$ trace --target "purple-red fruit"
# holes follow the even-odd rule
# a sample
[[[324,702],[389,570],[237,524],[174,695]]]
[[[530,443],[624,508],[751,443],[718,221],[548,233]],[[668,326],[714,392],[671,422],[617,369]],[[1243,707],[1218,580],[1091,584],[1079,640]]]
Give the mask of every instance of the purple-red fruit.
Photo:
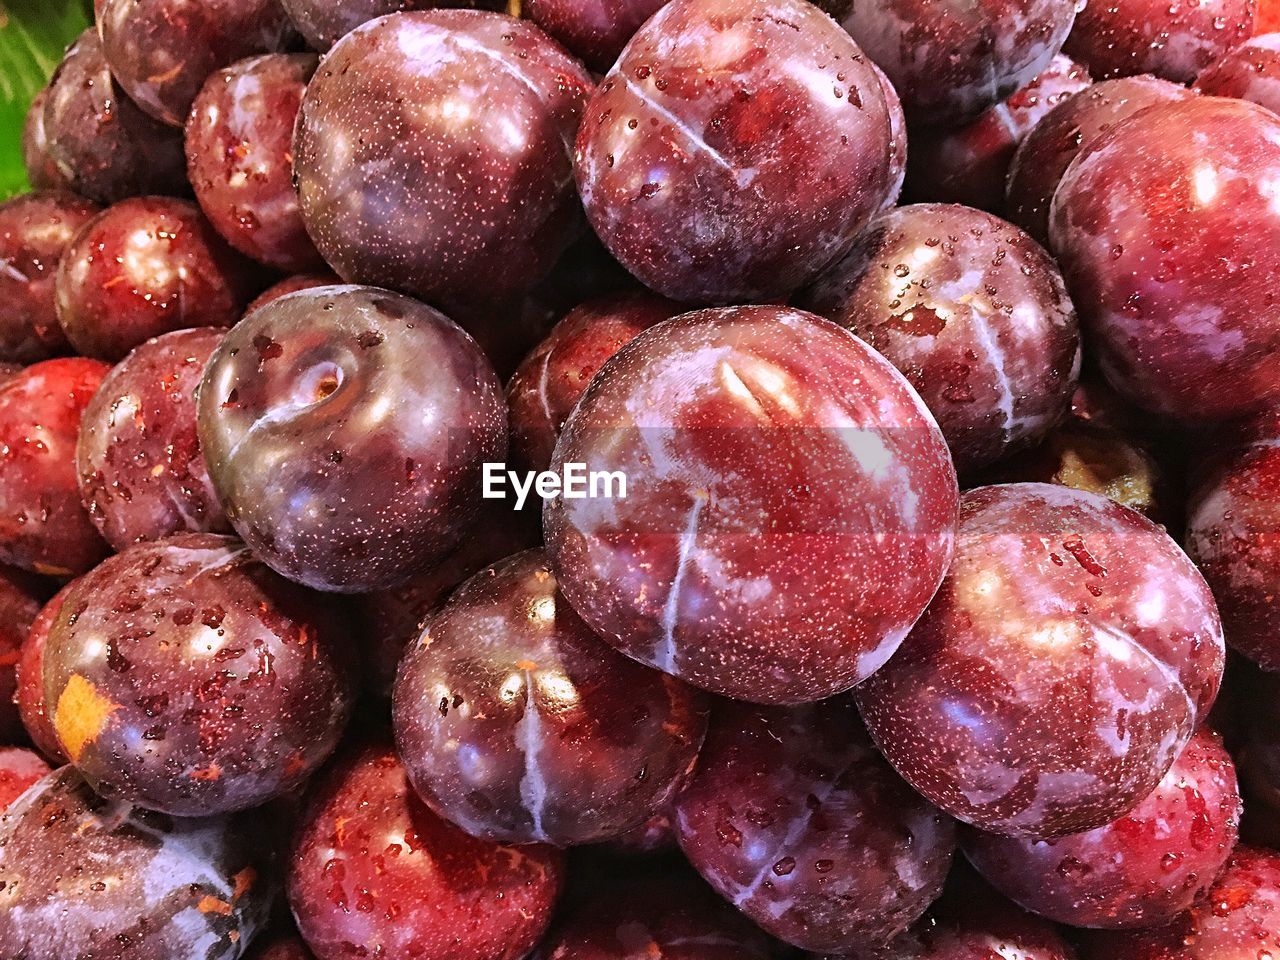
[[[588,218],[611,253],[646,285],[677,301],[707,303],[768,300],[786,296],[845,250],[890,193],[890,118],[879,79],[855,43],[818,9],[800,0],[673,0],[641,28],[589,102],[578,134],[575,164],[577,182]]]
[[[46,709],[43,679],[43,657],[49,631],[74,581],[65,586],[44,605],[31,625],[22,643],[16,669],[16,691],[14,695],[22,723],[32,743],[49,759],[58,763],[65,763],[66,759]]]
[[[872,63],[871,65],[879,81],[889,115],[891,137],[889,165],[889,185],[880,210],[887,210],[897,205],[902,192],[907,173],[908,159],[908,141],[907,120],[901,100],[888,77],[879,67]]]
[[[575,462],[628,477],[626,498],[554,499],[544,507],[545,538],[564,595],[588,624],[623,653],[716,693],[759,702],[798,703],[829,697],[865,679],[889,658],[931,598],[952,555],[957,499],[955,475],[942,435],[917,395],[890,364],[844,329],[800,310],[760,306],[712,309],[683,315],[644,332],[608,361],[594,379],[560,437],[553,469]]]
[[[245,311],[246,315],[274,300],[291,293],[323,286],[340,285],[341,281],[336,275],[329,273],[312,273],[310,274],[298,274],[287,277],[269,287],[251,301]]]
[[[7,808],[32,785],[51,772],[50,766],[34,751],[19,747],[0,747],[0,813]]]
[[[20,742],[23,728],[20,713],[15,699],[18,682],[17,670],[24,641],[40,611],[42,602],[48,593],[41,578],[22,570],[0,565],[0,745]]]
[[[36,94],[29,107],[25,119],[21,143],[24,167],[33,190],[72,190],[72,185],[59,169],[50,152],[44,116],[49,90],[46,86]]]
[[[1236,47],[1201,72],[1195,81],[1194,89],[1207,95],[1236,98],[1256,103],[1280,114],[1280,34],[1271,33],[1254,37]]]
[[[1056,486],[1029,483],[977,488],[963,495],[956,557],[938,594],[893,659],[854,692],[872,735],[898,772],[941,809],[983,830],[1039,840],[1098,828],[1126,814],[1155,789],[1212,705],[1220,684],[1225,654],[1217,609],[1201,574],[1160,526],[1106,498]]]
[[[665,5],[668,0],[528,0],[524,7],[524,14],[568,50],[599,72],[606,72],[618,57],[626,43],[648,19]]]
[[[345,35],[364,23],[382,16],[405,11],[434,9],[438,7],[467,7],[474,6],[501,9],[504,5],[498,0],[478,0],[474,2],[451,0],[444,2],[440,0],[279,0],[297,29],[315,50],[324,52]]]

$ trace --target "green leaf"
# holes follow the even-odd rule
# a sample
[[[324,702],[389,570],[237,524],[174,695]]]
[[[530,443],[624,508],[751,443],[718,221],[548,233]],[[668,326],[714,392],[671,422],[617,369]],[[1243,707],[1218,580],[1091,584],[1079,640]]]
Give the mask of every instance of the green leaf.
[[[92,8],[88,0],[0,0],[0,200],[29,189],[21,156],[21,136],[27,110],[32,99],[46,83],[59,62],[66,47],[92,20]]]

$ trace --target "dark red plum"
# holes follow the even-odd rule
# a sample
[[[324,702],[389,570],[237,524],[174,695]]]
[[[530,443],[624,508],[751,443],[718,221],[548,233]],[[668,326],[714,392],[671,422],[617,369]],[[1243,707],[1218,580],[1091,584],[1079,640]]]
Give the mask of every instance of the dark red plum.
[[[399,663],[406,649],[419,640],[428,620],[438,611],[456,588],[488,565],[540,544],[540,510],[513,511],[508,501],[486,501],[482,504],[480,516],[456,548],[438,563],[397,586],[360,596],[357,600],[365,628],[365,671],[372,691],[389,697]]]
[[[1185,420],[1213,420],[1248,414],[1280,396],[1280,330],[1272,281],[1280,266],[1280,248],[1272,242],[1280,225],[1280,209],[1270,185],[1280,174],[1280,117],[1254,104],[1215,97],[1196,97],[1146,108],[1101,136],[1072,163],[1053,198],[1050,239],[1107,381],[1120,393],[1150,411]]]
[[[275,893],[265,846],[248,823],[226,818],[175,818],[97,796],[71,767],[63,767],[35,785],[0,818],[0,939],[8,955],[46,960],[170,960],[199,957],[203,960],[236,960],[267,918]]]
[[[1205,899],[1168,925],[1144,930],[1096,934],[1088,940],[1083,952],[1086,960],[1265,960],[1280,951],[1280,854],[1241,846]]]
[[[758,702],[793,703],[817,700],[847,689],[873,673],[890,657],[935,592],[952,554],[957,498],[954,471],[941,433],[916,394],[891,365],[847,331],[803,311],[763,306],[704,310],[674,318],[639,335],[606,363],[587,390],[561,436],[552,469],[573,461],[629,477],[626,498],[551,499],[544,508],[545,539],[564,595],[588,624],[623,653],[713,692]]]
[[[563,878],[562,854],[546,846],[511,847],[473,838],[433,814],[416,796],[390,746],[376,743],[348,751],[336,761],[316,785],[296,838],[288,876],[289,901],[303,937],[318,960],[347,960],[363,952],[380,960],[520,960],[534,947],[548,926]]]
[[[889,187],[880,209],[887,210],[897,205],[902,192],[906,177],[908,162],[908,138],[907,121],[901,100],[888,77],[879,67],[870,63],[879,81],[889,115],[891,133],[889,167]]]
[[[356,29],[334,46],[304,95],[293,147],[301,210],[310,235],[329,264],[346,280],[398,289],[452,309],[457,303],[497,302],[522,294],[543,278],[581,227],[571,176],[571,145],[592,80],[584,69],[534,26],[496,13],[460,10],[399,13]]]
[[[342,282],[336,275],[328,273],[313,273],[311,274],[298,274],[287,277],[269,287],[255,298],[247,307],[245,313],[251,313],[260,307],[287,294],[324,286],[338,285]]]
[[[305,87],[315,70],[319,58],[308,54],[267,54],[237,63],[209,75],[193,104],[185,133],[188,174],[199,204],[215,229],[237,250],[259,262],[285,272],[320,271],[325,265],[305,231],[292,182],[292,137],[297,113]]]
[[[873,749],[850,701],[842,699],[795,708],[762,708],[739,704],[718,706],[695,776],[677,799],[676,826],[682,850],[712,887],[773,936],[807,950],[836,953],[862,946],[884,944],[919,919],[941,891],[955,846],[955,825],[905,785]]]
[[[288,932],[277,935],[268,934],[255,940],[249,952],[245,954],[246,960],[314,960],[314,956],[307,948],[304,941],[296,933]]]
[[[0,562],[40,573],[63,576],[86,571],[106,555],[108,549],[81,503],[75,469],[75,447],[83,411],[111,368],[104,363],[82,358],[46,360],[28,367],[0,386]]]
[[[510,408],[512,455],[522,464],[534,470],[546,470],[564,423],[596,373],[619,349],[643,331],[681,311],[676,304],[646,293],[624,293],[587,302],[570,311],[553,329],[548,337],[520,364],[505,390]]]
[[[555,578],[541,550],[529,550],[495,564],[466,581],[429,623],[400,666],[394,693],[394,724],[399,755],[417,792],[431,808],[472,835],[503,842],[572,845],[600,842],[638,827],[669,800],[695,762],[706,730],[706,699],[678,681],[625,658],[594,635],[559,594]]]
[[[238,321],[258,282],[253,267],[224,242],[192,202],[172,198],[143,197],[126,200],[110,207],[82,227],[64,254],[58,270],[56,289],[57,316],[70,343],[82,355],[117,361],[148,339],[171,331],[195,327],[227,327]]]
[[[627,42],[648,19],[665,5],[668,0],[527,0],[522,13],[594,70],[605,72],[612,66]]]
[[[60,171],[51,154],[44,119],[45,107],[50,89],[46,87],[40,90],[33,99],[26,114],[21,141],[23,160],[28,180],[34,190],[48,190],[69,191],[73,188],[70,180]]]
[[[1074,0],[858,0],[837,17],[865,52],[887,74],[902,99],[909,121],[927,126],[954,127],[977,117],[982,111],[1008,97],[1047,67],[1061,48],[1077,12]]]
[[[180,128],[186,121],[191,105],[206,78],[214,71],[249,56],[283,49],[291,34],[288,18],[277,0],[104,0],[97,19],[106,58],[117,82],[143,111],[166,124]]]
[[[17,684],[17,671],[23,644],[32,625],[40,613],[43,600],[49,595],[42,579],[23,570],[0,565],[0,745],[21,742],[23,725],[15,699]]]
[[[849,329],[881,353],[907,377],[937,419],[961,475],[1042,439],[1067,411],[1077,378],[1080,346],[1076,315],[1052,257],[1021,230],[982,211],[955,205],[922,204],[896,208],[873,222],[845,258],[825,272],[801,299],[801,304]]]
[[[1149,73],[1180,84],[1191,83],[1202,70],[1253,34],[1257,0],[1108,0],[1083,6],[1064,48],[1070,56],[1085,64],[1095,78],[1102,80]]]
[[[1192,94],[1179,85],[1150,76],[1138,76],[1097,83],[1053,108],[1026,136],[1013,158],[1006,187],[1005,210],[1008,217],[1042,243],[1047,243],[1050,201],[1071,161],[1109,129],[1145,107],[1160,103],[1190,98]]]
[[[588,104],[577,141],[574,169],[586,214],[609,251],[644,284],[677,301],[707,303],[777,299],[788,295],[846,249],[890,193],[890,118],[879,79],[855,43],[818,9],[800,0],[673,0],[641,28]]]
[[[350,712],[354,683],[345,624],[336,607],[273,574],[236,539],[208,534],[183,534],[160,542],[139,545],[109,559],[74,583],[51,625],[43,655],[44,694],[52,726],[67,757],[98,792],[179,816],[204,816],[261,805],[298,787],[334,749]]]
[[[22,723],[32,743],[47,757],[58,764],[65,763],[66,759],[45,706],[43,678],[43,662],[48,633],[74,581],[62,588],[44,605],[31,625],[21,646],[19,659],[16,666],[16,691],[14,695]]]
[[[204,327],[172,332],[141,344],[110,372],[86,409],[81,422],[76,459],[81,496],[97,529],[114,549],[183,532],[231,532],[207,472],[197,436],[195,394],[207,361],[227,331]]]
[[[892,660],[854,692],[872,735],[898,772],[941,809],[981,829],[1034,840],[1100,828],[1129,812],[1155,789],[1210,708],[1220,684],[1225,654],[1219,617],[1208,587],[1194,566],[1160,526],[1106,498],[1058,486],[1028,483],[978,488],[963,494],[956,558],[935,600]]]
[[[331,0],[279,0],[298,30],[315,50],[325,52],[338,40],[362,24],[379,17],[398,12],[434,9],[440,7],[485,7],[502,10],[504,4],[498,0],[445,0]]]
[[[1233,762],[1216,735],[1203,730],[1196,734],[1153,793],[1128,814],[1113,823],[1091,831],[1046,841],[1029,841],[966,830],[961,839],[968,858],[990,883],[1023,907],[1061,923],[1092,928],[1147,927],[1169,922],[1204,896],[1226,864],[1236,844],[1242,807]]]
[[[186,193],[187,187],[183,162],[181,133],[160,123],[143,113],[118,87],[105,60],[97,30],[90,28],[69,48],[50,83],[41,124],[49,153],[67,188],[101,203],[111,203],[140,194]]]
[[[1280,114],[1280,34],[1272,33],[1254,37],[1228,52],[1223,58],[1213,63],[1200,73],[1194,85],[1195,89],[1208,95],[1243,99],[1260,105]]]
[[[657,960],[772,960],[776,956],[772,940],[684,868],[632,877],[606,884],[586,900],[572,909],[557,925],[532,960],[634,960],[641,957]]]
[[[988,108],[973,121],[953,130],[917,129],[911,140],[910,167],[906,187],[907,196],[914,201],[929,201],[964,204],[998,214],[1003,211],[1008,170],[1019,144],[1052,108],[1091,84],[1087,70],[1067,57],[1058,55],[1034,79],[1003,101]]]
[[[294,293],[261,307],[233,329],[209,361],[199,396],[198,431],[211,476],[232,525],[258,555],[283,575],[319,589],[361,593],[392,586],[442,560],[462,539],[478,512],[482,463],[504,460],[507,441],[506,408],[497,377],[473,340],[441,313],[407,297],[370,287],[334,286]]]
[[[33,784],[40,780],[51,772],[50,766],[35,751],[19,747],[0,747],[0,813],[7,808]]]

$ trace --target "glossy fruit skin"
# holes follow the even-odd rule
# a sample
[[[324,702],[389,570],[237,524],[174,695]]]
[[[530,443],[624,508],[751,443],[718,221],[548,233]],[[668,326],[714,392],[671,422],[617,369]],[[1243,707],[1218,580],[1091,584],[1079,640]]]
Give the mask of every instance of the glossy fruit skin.
[[[1280,854],[1255,848],[1240,846],[1204,900],[1168,925],[1151,929],[1097,934],[1087,941],[1083,953],[1085,960],[1258,960],[1280,949]]]
[[[570,311],[520,365],[505,388],[510,409],[512,456],[521,464],[533,470],[546,470],[550,465],[555,444],[568,417],[592,379],[608,359],[642,331],[682,311],[678,305],[648,293],[630,292],[589,301]]]
[[[16,690],[14,696],[22,723],[30,739],[43,755],[58,764],[66,763],[66,758],[45,707],[43,676],[43,657],[49,631],[74,581],[61,588],[40,610],[21,644],[20,655],[16,667]]]
[[[66,575],[86,571],[108,552],[81,503],[75,475],[74,454],[82,413],[110,368],[99,361],[80,358],[46,360],[28,367],[0,386],[0,562],[45,574]]]
[[[1203,578],[1169,535],[1146,518],[1102,497],[1044,483],[982,487],[963,494],[956,558],[937,596],[892,661],[854,692],[872,735],[899,773],[944,811],[984,830],[1038,840],[1101,827],[1131,810],[1156,787],[1213,703],[1220,683],[1225,654],[1218,612]]]
[[[229,333],[209,361],[199,395],[198,432],[211,477],[233,527],[257,554],[281,574],[317,589],[360,593],[391,586],[432,565],[457,546],[478,511],[482,463],[504,459],[507,441],[506,408],[496,375],[474,342],[443,314],[407,297],[370,287],[334,286],[298,292],[276,300],[247,317]]]
[[[273,574],[236,539],[208,534],[184,534],[155,543],[141,544],[111,558],[75,582],[50,628],[43,659],[45,702],[62,750],[97,791],[178,816],[205,816],[258,806],[298,787],[333,750],[350,714],[354,683],[349,636],[338,608]]]
[[[257,296],[248,306],[245,311],[246,316],[262,306],[287,294],[323,286],[340,285],[341,281],[336,275],[325,272],[320,273],[296,274],[285,278],[269,287]]]
[[[1013,157],[1006,186],[1005,215],[1042,243],[1048,243],[1050,202],[1070,163],[1106,131],[1143,108],[1159,103],[1190,98],[1192,94],[1182,86],[1150,76],[1136,76],[1097,83],[1054,107],[1026,136]]]
[[[1237,98],[1256,103],[1274,112],[1280,112],[1280,35],[1272,33],[1253,37],[1231,50],[1223,57],[1205,68],[1196,79],[1194,86],[1196,90],[1207,95]]]
[[[188,175],[201,207],[215,229],[237,250],[255,260],[281,271],[300,272],[325,269],[324,263],[307,235],[292,182],[292,137],[297,113],[305,87],[317,67],[318,58],[310,54],[269,54],[244,60],[211,74],[196,97],[184,130]]]
[[[953,467],[941,433],[910,386],[885,360],[846,331],[801,310],[764,306],[709,309],[676,317],[639,335],[603,366],[564,428],[553,464],[588,463],[597,471],[623,471],[629,479],[626,499],[554,499],[544,506],[544,534],[562,591],[587,624],[627,655],[715,693],[759,702],[795,703],[821,699],[852,687],[887,661],[932,596],[952,554],[957,498]]]
[[[108,374],[86,409],[81,422],[76,458],[80,494],[97,529],[115,550],[182,532],[231,532],[209,477],[197,438],[195,393],[207,361],[226,333],[225,329],[203,327],[169,333],[141,344]]]
[[[687,869],[668,869],[625,878],[606,884],[592,896],[566,913],[531,960],[631,960],[638,957],[654,957],[663,960],[772,960],[777,956],[771,939],[707,887],[705,883]]]
[[[20,747],[0,747],[0,812],[4,811],[29,787],[50,773],[51,767],[34,751]]]
[[[21,142],[24,167],[33,190],[40,191],[49,190],[70,191],[72,186],[69,180],[61,173],[51,155],[44,120],[45,106],[50,89],[46,87],[40,90],[32,100],[25,118]]]
[[[36,784],[0,818],[0,941],[13,956],[49,960],[80,960],[87,957],[117,960],[171,960],[195,956],[205,960],[234,960],[266,921],[275,893],[266,847],[248,822],[227,818],[183,819],[98,797],[71,767],[63,767]]]
[[[846,257],[825,272],[801,299],[803,305],[852,331],[892,362],[917,390],[937,420],[962,475],[1042,439],[1066,413],[1078,374],[1080,344],[1077,320],[1061,276],[1049,254],[1018,228],[982,211],[956,205],[920,204],[890,210],[871,224]]]
[[[562,854],[546,846],[507,847],[471,837],[436,816],[416,797],[389,744],[373,743],[343,753],[316,784],[295,840],[288,875],[288,899],[302,934],[318,960],[345,960],[363,950],[384,960],[521,960],[546,931],[562,882]]]
[[[397,289],[452,309],[458,302],[497,302],[523,294],[546,274],[579,229],[580,218],[570,176],[572,142],[592,80],[584,69],[534,26],[496,13],[461,10],[400,13],[356,29],[335,45],[303,97],[294,144],[294,161],[303,218],[319,251],[343,279]],[[414,66],[422,55],[434,58],[430,72]]]
[[[69,342],[81,354],[117,362],[147,339],[175,330],[197,327],[227,327],[238,321],[257,284],[255,269],[224,242],[193,203],[176,198],[138,197],[112,205],[82,227],[62,257],[56,283],[56,313]]]
[[[1194,3],[1163,0],[1108,0],[1083,7],[1065,44],[1065,53],[1085,64],[1095,78],[1102,80],[1148,73],[1178,83],[1191,83],[1200,71],[1252,35],[1257,0],[1198,0]]]
[[[40,578],[23,570],[0,565],[0,745],[21,742],[22,724],[15,698],[20,650],[48,592],[45,582]]]
[[[99,211],[97,205],[73,194],[61,192],[36,192],[19,196],[0,205],[0,261],[6,265],[0,275],[0,300],[5,306],[0,315],[0,360],[29,363],[67,352],[68,346],[54,309],[54,279],[59,261],[78,229]]]
[[[502,10],[503,4],[493,0],[480,0],[474,3],[433,0],[279,0],[297,29],[315,51],[326,52],[338,40],[362,24],[379,17],[398,12],[434,9],[440,7],[484,7]]]
[[[101,203],[112,203],[138,194],[186,193],[181,134],[146,115],[118,88],[106,63],[97,31],[90,28],[70,47],[50,82],[42,122],[49,154],[70,190]]]
[[[627,659],[596,637],[561,597],[543,551],[530,550],[496,563],[469,579],[427,624],[420,641],[409,649],[398,671],[393,700],[397,748],[417,793],[434,811],[473,835],[501,842],[574,845],[604,841],[639,826],[671,798],[696,759],[706,731],[707,699],[678,681]]]
[[[1048,841],[1028,841],[965,830],[961,840],[968,858],[991,884],[1023,907],[1061,923],[1082,927],[1107,928],[1147,927],[1169,922],[1204,896],[1235,849],[1242,806],[1233,762],[1216,735],[1202,729],[1195,735],[1153,793],[1128,814],[1105,827]]]
[[[1053,198],[1050,240],[1109,384],[1147,410],[1187,420],[1219,419],[1248,414],[1280,395],[1280,324],[1273,319],[1271,278],[1280,266],[1280,252],[1271,241],[1280,225],[1280,214],[1266,185],[1271,174],[1280,175],[1280,118],[1257,105],[1223,98],[1197,97],[1144,109],[1097,139],[1069,168]]]
[[[1052,108],[1091,84],[1087,70],[1067,57],[1059,54],[1033,79],[1004,100],[984,110],[974,121],[952,130],[917,129],[911,141],[911,161],[906,192],[911,200],[964,204],[997,214],[1003,214],[1007,173],[1019,144]]]
[[[1047,67],[1061,48],[1076,15],[1074,0],[859,0],[840,16],[841,23],[867,54],[886,72],[902,99],[909,119],[914,123],[939,127],[955,127],[978,116],[982,111],[1008,97]]]
[[[907,120],[901,100],[888,77],[879,67],[871,63],[872,68],[878,79],[885,101],[890,123],[889,187],[880,208],[883,212],[897,205],[902,193],[907,173],[908,159],[908,137]]]
[[[889,194],[890,121],[880,82],[856,44],[827,17],[803,0],[673,0],[641,28],[587,105],[575,151],[575,177],[589,221],[610,252],[642,282],[670,299],[692,303],[757,302],[785,297],[846,249]]]
[[[613,65],[627,42],[647,20],[664,6],[668,0],[529,0],[522,13],[594,70],[603,73]]]
[[[282,49],[290,37],[290,23],[277,0],[105,0],[97,18],[106,58],[117,81],[142,110],[170,126],[182,127],[197,94],[207,77],[218,69],[248,56]]]
[[[681,848],[711,886],[769,933],[797,947],[820,952],[838,952],[866,944],[884,944],[917,920],[941,892],[955,845],[955,825],[908,788],[873,749],[848,698],[794,708],[766,708],[726,703],[717,708],[695,775],[677,799],[675,821]]]

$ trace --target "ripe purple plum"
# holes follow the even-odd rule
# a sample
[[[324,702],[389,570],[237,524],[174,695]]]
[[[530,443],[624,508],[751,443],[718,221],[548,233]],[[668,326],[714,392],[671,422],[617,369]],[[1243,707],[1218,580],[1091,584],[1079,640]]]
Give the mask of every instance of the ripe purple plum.
[[[15,696],[18,680],[17,669],[21,656],[21,650],[29,631],[40,612],[43,600],[49,595],[43,579],[25,571],[0,565],[0,745],[20,742],[23,727]]]
[[[33,190],[42,191],[49,190],[70,191],[73,185],[60,171],[50,152],[44,117],[49,91],[47,86],[39,91],[33,99],[26,114],[21,143],[24,167]]]
[[[1206,67],[1195,80],[1194,89],[1208,95],[1242,99],[1258,104],[1280,114],[1280,34],[1272,33],[1253,37],[1228,52],[1225,56]]]
[[[209,534],[184,534],[158,542],[138,545],[112,557],[74,583],[50,627],[43,654],[44,697],[62,751],[97,792],[178,816],[205,816],[257,806],[297,788],[332,752],[351,712],[354,679],[342,613],[330,603],[272,573],[236,539]]]
[[[1155,789],[1215,701],[1226,657],[1219,616],[1211,594],[1198,570],[1160,526],[1106,498],[1058,486],[1026,483],[977,488],[963,494],[957,556],[938,594],[892,661],[854,691],[871,734],[901,775],[943,810],[983,830],[1041,840],[1102,827],[1129,812]]]
[[[612,66],[628,41],[650,17],[658,12],[669,0],[526,0],[524,14],[563,46],[593,69],[603,73]]]
[[[360,25],[382,16],[405,11],[434,9],[440,7],[476,7],[502,9],[504,4],[495,0],[382,0],[279,0],[297,29],[315,51],[326,52],[337,41]]]
[[[22,723],[31,741],[43,755],[58,764],[66,763],[66,759],[45,706],[43,678],[43,657],[49,631],[74,580],[61,589],[43,606],[34,620],[21,644],[19,659],[16,665],[16,690],[14,697]]]
[[[890,193],[890,116],[878,77],[855,43],[816,7],[799,0],[673,0],[641,28],[588,104],[577,139],[575,170],[584,208],[596,232],[614,256],[640,280],[663,295],[682,302],[716,303],[784,298],[846,249]]]
[[[907,120],[901,100],[888,77],[879,67],[872,63],[871,65],[879,81],[889,115],[891,136],[890,146],[889,187],[880,209],[886,210],[896,206],[902,193],[907,173],[908,159],[908,139]]]
[[[1078,374],[1080,340],[1075,312],[1053,258],[1021,230],[989,214],[959,205],[919,204],[890,210],[871,224],[845,258],[825,272],[801,299],[801,304],[851,330],[886,357],[905,375],[936,417],[961,475],[1042,440],[1067,412]]]
[[[366,592],[395,585],[439,562],[459,544],[478,513],[482,463],[504,459],[507,443],[506,408],[497,376],[473,340],[440,312],[406,297],[372,287],[336,286],[307,290],[277,299],[247,317],[229,333],[208,362],[198,401],[198,434],[211,476],[232,526],[257,554],[281,574],[319,590]]]
[[[561,590],[579,615],[606,640],[636,659],[721,695],[767,703],[798,703],[830,697],[868,677],[892,655],[937,588],[952,555],[957,501],[955,474],[942,434],[913,389],[889,363],[848,332],[812,314],[781,307],[713,308],[676,317],[639,335],[603,366],[565,426],[552,469],[573,461],[629,477],[626,498],[553,499],[544,508],[544,532]]]
[[[341,280],[335,274],[321,272],[317,273],[291,275],[267,288],[252,301],[245,310],[246,315],[253,312],[260,307],[287,294],[324,286],[341,285]]]

